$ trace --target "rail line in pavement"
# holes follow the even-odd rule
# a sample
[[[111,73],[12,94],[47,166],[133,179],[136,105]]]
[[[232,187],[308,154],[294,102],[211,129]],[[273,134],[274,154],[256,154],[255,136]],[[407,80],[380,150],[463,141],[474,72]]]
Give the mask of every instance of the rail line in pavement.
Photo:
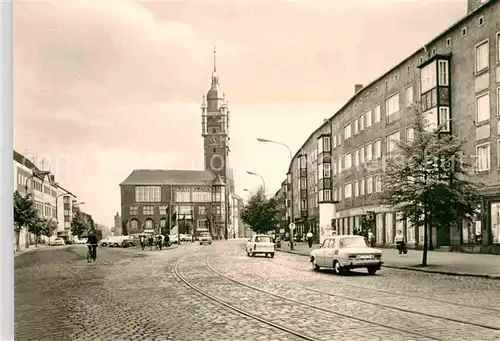
[[[398,292],[393,292],[386,290],[367,287],[349,283],[349,287],[359,289],[381,293],[390,295],[395,296],[400,296],[412,298],[416,298],[428,301],[435,303],[437,302],[455,306],[468,308],[485,310],[497,313],[500,313],[500,309],[497,309],[489,307],[485,307],[477,308],[479,307],[461,303],[451,302],[443,300],[435,299],[430,299],[421,295],[410,294]],[[281,264],[275,261],[273,264],[283,268],[291,269],[303,272],[305,268],[300,268],[298,267]],[[331,282],[337,284],[346,284],[340,281],[336,280],[332,278],[328,278],[328,282]],[[307,268],[310,269],[310,267]]]
[[[291,298],[283,296],[279,294],[265,290],[243,282],[237,280],[220,273],[211,266],[209,260],[210,256],[206,256],[206,264],[209,269],[218,276],[241,286],[275,297],[280,299],[286,301],[324,312],[360,322],[372,325],[392,331],[398,331],[402,333],[414,336],[423,337],[428,340],[443,341],[445,340],[437,337],[426,335],[418,332],[405,330],[406,329],[395,326],[389,326],[385,324],[377,322],[351,315],[334,311],[311,304]]]
[[[173,270],[176,276],[185,284],[190,288],[205,297],[229,309],[237,312],[242,315],[247,317],[258,321],[262,323],[275,328],[300,338],[304,340],[313,341],[319,341],[319,340],[299,332],[294,331],[288,328],[275,323],[255,315],[249,312],[243,310],[231,304],[227,303],[208,293],[202,290],[190,282],[180,274],[178,267],[184,261],[184,257],[182,257],[174,264]]]

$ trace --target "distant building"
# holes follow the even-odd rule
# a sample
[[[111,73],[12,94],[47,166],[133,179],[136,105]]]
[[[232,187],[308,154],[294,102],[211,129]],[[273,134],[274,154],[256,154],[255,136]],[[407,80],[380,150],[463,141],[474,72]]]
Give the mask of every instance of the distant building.
[[[122,232],[122,227],[121,218],[118,211],[114,217],[114,227],[112,228],[112,232],[113,236],[121,236]]]
[[[180,233],[190,233],[203,230],[209,230],[215,239],[233,238],[239,235],[239,214],[242,204],[242,199],[234,193],[233,171],[229,167],[229,112],[225,95],[219,88],[219,80],[216,70],[214,51],[214,69],[212,73],[211,86],[206,96],[203,96],[201,108],[202,124],[202,135],[204,143],[205,170],[135,170],[120,184],[121,190],[121,212],[122,220],[126,222],[128,233],[144,232],[148,233],[159,232],[165,233],[166,229],[178,228]]]

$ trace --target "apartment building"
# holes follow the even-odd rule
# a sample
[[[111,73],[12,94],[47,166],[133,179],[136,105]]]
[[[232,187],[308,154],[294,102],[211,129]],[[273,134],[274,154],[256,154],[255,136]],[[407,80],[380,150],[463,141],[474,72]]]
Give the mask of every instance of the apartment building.
[[[367,86],[355,85],[354,96],[337,112],[310,136],[295,155],[288,169],[288,199],[293,194],[293,220],[297,226],[297,234],[311,229],[319,240],[332,233],[352,233],[364,219],[370,219],[378,246],[392,245],[396,230],[402,229],[411,247],[421,248],[423,243],[423,228],[416,229],[407,222],[397,220],[398,213],[380,205],[374,195],[384,189],[381,176],[383,160],[395,150],[397,139],[411,139],[413,132],[411,125],[414,114],[414,104],[419,101],[433,127],[448,121],[446,131],[467,138],[466,153],[476,158],[477,171],[473,178],[486,184],[483,204],[486,215],[476,218],[476,222],[446,231],[432,231],[431,246],[471,252],[500,253],[500,14],[499,0],[481,1],[469,0],[466,15],[424,46]],[[288,214],[292,217],[292,207],[288,206]]]
[[[72,212],[68,204],[70,199],[76,199],[76,196],[59,185],[55,180],[55,175],[51,174],[39,175],[41,171],[34,163],[23,155],[14,150],[13,155],[14,191],[18,191],[21,195],[25,196],[30,193],[33,195],[35,206],[41,217],[56,220],[58,227],[56,235],[62,237],[69,237],[72,217]],[[24,247],[28,247],[30,243],[34,243],[35,239],[33,235],[24,230],[20,233],[20,246]]]

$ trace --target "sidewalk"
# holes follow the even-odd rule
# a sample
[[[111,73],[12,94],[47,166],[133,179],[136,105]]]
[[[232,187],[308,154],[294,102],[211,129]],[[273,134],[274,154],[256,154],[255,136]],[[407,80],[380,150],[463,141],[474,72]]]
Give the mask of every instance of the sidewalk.
[[[14,258],[19,256],[23,254],[32,252],[49,248],[49,245],[43,244],[38,244],[36,248],[35,245],[30,245],[30,247],[28,248],[23,248],[19,251],[16,251],[14,255]]]
[[[428,267],[421,267],[422,255],[422,251],[414,250],[408,250],[407,256],[399,257],[396,249],[381,249],[383,252],[383,259],[384,263],[383,267],[435,273],[450,275],[480,277],[496,279],[500,279],[500,255],[478,254],[471,254],[451,252],[441,252],[429,251],[427,261]],[[319,248],[319,244],[314,244],[310,250],[306,243],[294,243],[294,250],[290,250],[288,242],[282,242],[282,247],[278,251],[308,256],[311,250]]]

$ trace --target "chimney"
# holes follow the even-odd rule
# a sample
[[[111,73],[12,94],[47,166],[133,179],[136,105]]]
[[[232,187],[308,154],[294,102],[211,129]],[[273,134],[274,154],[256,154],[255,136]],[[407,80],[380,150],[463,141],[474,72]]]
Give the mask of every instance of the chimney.
[[[467,3],[467,14],[469,14],[471,13],[488,1],[489,0],[468,0]]]
[[[361,84],[355,84],[355,94],[357,94],[363,87],[363,85]]]

